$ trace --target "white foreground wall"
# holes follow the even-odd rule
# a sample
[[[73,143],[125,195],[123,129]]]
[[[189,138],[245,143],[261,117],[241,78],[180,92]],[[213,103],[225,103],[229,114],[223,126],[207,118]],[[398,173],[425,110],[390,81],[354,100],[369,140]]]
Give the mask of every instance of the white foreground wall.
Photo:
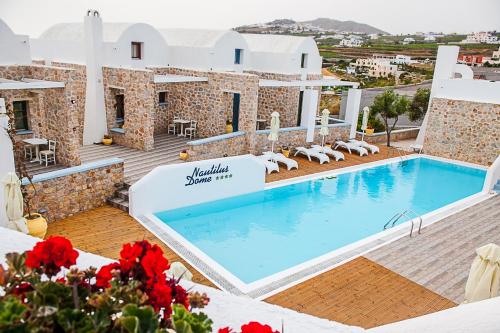
[[[241,155],[232,157],[215,159],[161,166],[156,168],[130,187],[129,192],[129,198],[130,215],[137,217],[144,215],[178,208],[235,196],[257,191],[264,189],[265,181],[265,167],[252,155]]]
[[[296,312],[288,309],[247,298],[232,295],[209,287],[186,281],[181,281],[183,286],[194,291],[206,292],[210,299],[209,305],[203,310],[213,321],[213,331],[215,332],[222,327],[230,326],[238,330],[242,324],[252,321],[257,321],[271,325],[275,329],[281,330],[281,322],[284,322],[286,333],[302,333],[306,332],[323,333],[352,333],[365,332],[362,328],[354,327]],[[23,252],[32,248],[39,239],[4,228],[0,228],[0,264],[5,264],[5,254],[11,252]],[[111,262],[113,260],[81,251],[77,261],[77,266],[84,269],[90,266],[100,267]]]
[[[1,161],[0,166],[0,182],[8,172],[15,172],[14,157],[12,148],[12,144],[7,132],[8,124],[8,118],[6,115],[5,103],[3,98],[0,98],[0,157]],[[7,225],[7,219],[5,205],[4,190],[3,185],[0,184],[0,227]]]
[[[14,34],[10,28],[4,21],[0,19],[0,65],[6,65],[19,64],[19,65],[31,63],[31,58],[29,38],[28,36]]]

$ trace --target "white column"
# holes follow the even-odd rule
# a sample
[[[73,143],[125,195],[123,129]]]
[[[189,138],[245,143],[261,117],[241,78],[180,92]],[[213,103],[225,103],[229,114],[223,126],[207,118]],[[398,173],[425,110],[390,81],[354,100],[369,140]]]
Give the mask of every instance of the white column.
[[[7,132],[8,124],[8,118],[6,114],[5,101],[3,98],[0,98],[0,155],[1,159],[0,168],[0,180],[2,180],[8,172],[15,172],[14,156],[11,142]],[[7,221],[6,210],[3,184],[0,187],[0,227],[7,227]]]
[[[439,88],[442,79],[444,80],[453,78],[458,57],[459,51],[459,46],[439,46],[436,61],[431,89],[428,109],[425,116],[419,131],[415,144],[418,146],[423,146],[427,124],[433,97],[436,92]]]
[[[302,126],[307,128],[306,142],[314,142],[314,134],[316,123],[316,112],[318,107],[319,91],[314,89],[310,89],[306,88],[304,91],[302,108],[301,125]]]
[[[86,53],[86,72],[87,76],[86,89],[86,98],[84,124],[83,141],[84,145],[92,144],[96,142],[100,142],[107,131],[106,113],[104,99],[104,92],[102,68],[103,50],[103,42],[102,21],[97,11],[89,10],[84,19],[85,51]]]
[[[351,124],[349,138],[356,138],[356,132],[359,113],[360,104],[362,91],[361,89],[356,89],[352,88],[348,90],[346,110],[345,117],[345,121]]]

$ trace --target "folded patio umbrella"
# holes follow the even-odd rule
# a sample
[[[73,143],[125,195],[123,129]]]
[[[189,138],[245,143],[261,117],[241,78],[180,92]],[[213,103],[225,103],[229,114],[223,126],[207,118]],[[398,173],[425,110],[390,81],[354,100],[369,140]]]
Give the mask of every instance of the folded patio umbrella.
[[[321,145],[324,146],[325,137],[328,136],[329,132],[328,124],[329,122],[329,115],[330,113],[328,109],[324,109],[322,112],[321,121],[320,135],[322,136],[322,141]]]
[[[500,282],[500,246],[493,244],[489,244],[476,249],[477,257],[473,260],[465,290],[465,299],[464,303],[469,303],[499,296]]]
[[[167,274],[175,277],[176,278],[181,278],[190,281],[192,280],[192,274],[182,263],[178,262],[174,262],[169,266],[171,267],[167,270]]]
[[[24,233],[28,233],[28,230],[25,218],[23,216],[23,199],[21,189],[21,182],[17,176],[14,172],[9,172],[2,180],[4,187],[4,194],[5,204],[6,214],[8,219],[7,223],[7,227],[16,230],[20,231]]]
[[[275,143],[278,139],[278,134],[280,125],[279,116],[280,116],[278,112],[273,112],[271,115],[271,124],[270,133],[268,137],[268,138],[272,143],[272,147],[271,151],[274,152],[274,145]]]

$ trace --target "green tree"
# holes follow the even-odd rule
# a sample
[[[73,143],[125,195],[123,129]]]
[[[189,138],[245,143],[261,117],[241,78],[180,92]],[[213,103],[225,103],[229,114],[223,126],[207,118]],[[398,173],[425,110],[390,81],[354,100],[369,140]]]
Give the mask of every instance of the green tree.
[[[413,98],[408,112],[408,116],[409,120],[413,122],[423,119],[427,111],[430,97],[430,89],[424,88],[419,88]]]
[[[387,136],[387,146],[390,146],[391,140],[391,133],[394,129],[398,121],[400,116],[408,112],[411,103],[409,99],[405,96],[400,96],[392,90],[386,90],[385,92],[375,97],[374,101],[371,108],[371,112],[375,115],[380,115],[384,123]],[[393,120],[392,124],[390,124],[390,120]]]

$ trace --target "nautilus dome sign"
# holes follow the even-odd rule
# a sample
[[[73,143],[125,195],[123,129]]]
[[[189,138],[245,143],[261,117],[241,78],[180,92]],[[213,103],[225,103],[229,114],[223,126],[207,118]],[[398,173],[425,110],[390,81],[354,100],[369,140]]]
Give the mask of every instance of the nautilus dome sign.
[[[265,184],[265,168],[252,154],[232,157],[162,166],[156,168],[132,186],[129,191],[130,203],[130,215],[138,217],[143,215],[202,203],[262,190]]]

